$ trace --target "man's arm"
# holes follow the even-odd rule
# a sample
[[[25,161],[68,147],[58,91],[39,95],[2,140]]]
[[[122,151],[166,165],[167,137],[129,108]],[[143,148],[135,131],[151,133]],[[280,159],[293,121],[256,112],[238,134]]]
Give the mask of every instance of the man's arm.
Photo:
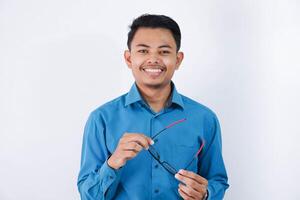
[[[125,165],[127,161],[135,157],[138,153],[144,149],[148,149],[153,142],[151,139],[143,134],[137,133],[124,133],[120,139],[116,148],[112,155],[110,156],[106,146],[104,134],[105,128],[104,123],[101,124],[101,119],[95,121],[91,115],[85,127],[83,142],[81,164],[81,168],[78,180],[78,187],[82,200],[105,199],[110,199],[114,198],[120,178],[121,168]]]
[[[79,175],[77,184],[82,200],[107,199],[112,199],[114,195],[118,185],[120,176],[120,170],[115,170],[108,166],[106,159],[109,157],[109,153],[106,147],[104,134],[105,130],[105,125],[101,119],[97,120],[96,121],[92,112],[85,126],[83,140],[81,160],[81,167]]]
[[[207,119],[206,123],[206,128],[205,132],[207,143],[206,149],[204,155],[200,157],[198,164],[199,170],[200,175],[191,171],[181,170],[174,176],[182,183],[179,184],[178,191],[181,197],[185,200],[191,199],[195,199],[222,200],[224,196],[225,191],[228,187],[227,180],[227,176],[222,156],[221,147],[221,142],[220,127],[216,116],[214,114],[212,118]]]
[[[222,154],[222,149],[221,132],[219,123],[216,115],[212,115],[214,116],[207,119],[207,127],[206,131],[209,136],[206,144],[207,144],[204,154],[200,157],[198,165],[200,174],[208,180],[208,200],[220,200],[224,198],[225,190],[229,187],[228,182],[227,184],[228,179],[223,159]]]

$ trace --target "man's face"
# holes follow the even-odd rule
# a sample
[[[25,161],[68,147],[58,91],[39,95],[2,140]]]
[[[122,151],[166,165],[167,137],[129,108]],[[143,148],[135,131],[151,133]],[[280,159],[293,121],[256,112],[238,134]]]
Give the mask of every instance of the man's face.
[[[132,71],[133,75],[138,86],[142,87],[153,88],[162,88],[168,85],[174,73],[174,71],[178,69],[181,62],[183,58],[183,52],[176,52],[176,44],[171,32],[167,29],[161,28],[139,28],[136,32],[132,41],[131,46],[131,50],[126,50],[124,54],[125,60],[128,66]]]

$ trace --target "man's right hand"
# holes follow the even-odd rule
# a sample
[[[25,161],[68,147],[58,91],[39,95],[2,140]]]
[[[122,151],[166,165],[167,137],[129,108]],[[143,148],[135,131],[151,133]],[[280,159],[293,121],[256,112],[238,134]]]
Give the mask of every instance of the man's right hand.
[[[126,164],[127,161],[133,158],[143,149],[144,149],[148,150],[149,146],[154,144],[153,140],[143,134],[135,133],[124,133],[124,134],[120,139],[118,145],[116,149],[107,162],[109,166],[115,169],[118,169]]]

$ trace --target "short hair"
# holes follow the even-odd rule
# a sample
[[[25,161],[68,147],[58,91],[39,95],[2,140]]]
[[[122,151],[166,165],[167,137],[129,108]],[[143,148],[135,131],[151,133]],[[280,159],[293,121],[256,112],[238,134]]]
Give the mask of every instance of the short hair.
[[[176,48],[177,52],[179,51],[181,43],[181,32],[179,27],[177,23],[171,18],[167,16],[163,15],[144,14],[133,20],[132,24],[129,26],[130,30],[128,33],[127,45],[129,50],[131,50],[131,44],[135,34],[138,29],[142,27],[145,28],[164,28],[170,30],[174,39],[176,44]]]

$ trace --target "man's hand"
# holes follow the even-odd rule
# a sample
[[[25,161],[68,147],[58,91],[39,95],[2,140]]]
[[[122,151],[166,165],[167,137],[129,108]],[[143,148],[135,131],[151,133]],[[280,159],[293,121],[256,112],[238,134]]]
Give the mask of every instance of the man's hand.
[[[197,174],[193,172],[185,170],[179,170],[179,171],[175,176],[175,178],[182,182],[179,185],[178,191],[180,195],[184,200],[188,200],[193,199],[201,200],[205,198],[207,194],[207,189],[208,181],[204,178]]]
[[[150,145],[154,144],[153,140],[150,138],[142,134],[136,133],[124,133],[124,134],[120,139],[117,148],[108,160],[108,165],[114,169],[118,169],[126,164],[127,160],[129,160],[133,158],[143,149],[148,149]]]

